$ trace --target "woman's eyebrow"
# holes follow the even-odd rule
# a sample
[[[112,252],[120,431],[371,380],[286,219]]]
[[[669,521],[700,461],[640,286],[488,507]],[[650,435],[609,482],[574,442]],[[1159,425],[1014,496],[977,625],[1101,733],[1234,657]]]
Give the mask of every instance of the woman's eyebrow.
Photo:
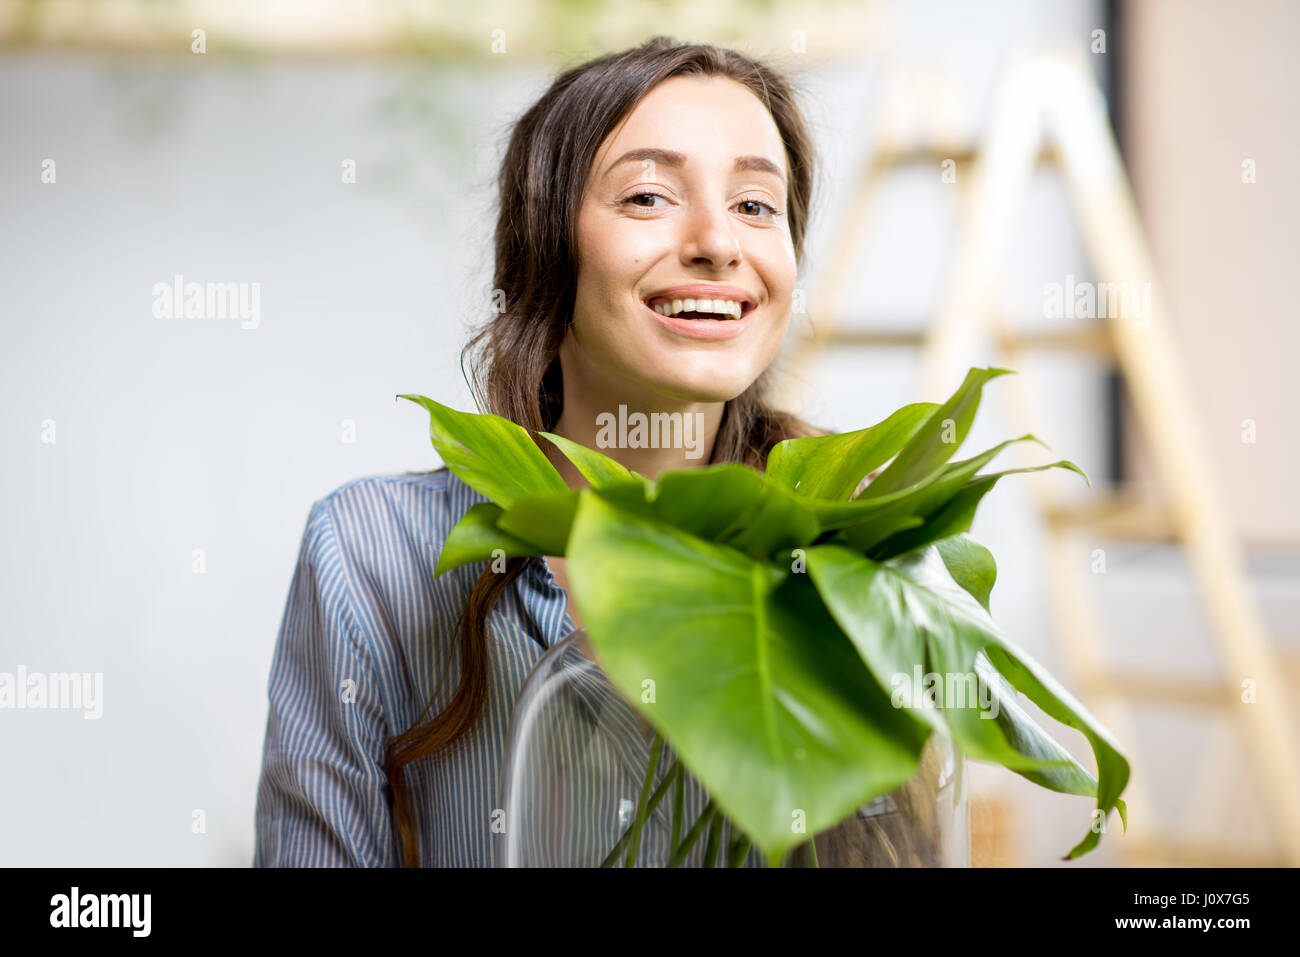
[[[651,161],[672,168],[679,168],[685,165],[687,158],[682,152],[660,148],[636,148],[625,153],[607,167],[602,175],[606,176],[614,169],[623,163]],[[748,171],[767,172],[779,177],[784,183],[785,175],[781,167],[767,158],[753,155],[737,156],[733,167],[735,171]]]

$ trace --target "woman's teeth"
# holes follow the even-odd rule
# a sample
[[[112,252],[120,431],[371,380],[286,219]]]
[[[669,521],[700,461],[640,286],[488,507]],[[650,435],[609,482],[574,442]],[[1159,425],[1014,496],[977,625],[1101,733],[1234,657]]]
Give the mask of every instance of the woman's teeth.
[[[658,302],[651,307],[659,314],[667,316],[676,316],[684,313],[713,314],[720,319],[739,319],[742,312],[742,304],[736,301],[717,299],[691,299],[687,298]],[[695,318],[693,315],[686,318]]]

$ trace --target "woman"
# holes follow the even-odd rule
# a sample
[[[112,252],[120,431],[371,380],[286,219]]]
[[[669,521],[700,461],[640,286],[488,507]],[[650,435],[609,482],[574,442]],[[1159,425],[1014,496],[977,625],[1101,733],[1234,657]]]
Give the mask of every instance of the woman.
[[[501,170],[494,284],[503,308],[475,337],[477,405],[534,430],[552,431],[603,451],[644,475],[732,460],[761,468],[776,441],[819,431],[764,404],[768,371],[786,331],[808,218],[815,157],[789,82],[770,68],[731,50],[657,37],[633,49],[597,59],[563,73],[514,127]],[[433,579],[441,540],[467,509],[485,499],[445,469],[354,480],[313,504],[271,670],[269,718],[257,805],[255,865],[489,866],[502,828],[497,781],[511,709],[528,671],[542,654],[581,624],[580,611],[568,604],[563,560],[510,559],[505,573],[471,565]],[[700,426],[699,441],[666,448],[610,448],[598,441],[598,421],[627,412],[668,412]],[[539,440],[570,486],[584,481],[557,449]]]

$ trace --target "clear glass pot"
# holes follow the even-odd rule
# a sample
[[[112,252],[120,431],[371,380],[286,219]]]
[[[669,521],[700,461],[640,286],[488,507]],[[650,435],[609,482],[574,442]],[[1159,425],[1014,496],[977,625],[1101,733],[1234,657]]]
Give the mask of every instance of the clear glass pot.
[[[512,714],[500,787],[505,809],[505,833],[497,845],[497,866],[534,867],[663,866],[766,866],[762,853],[718,811],[699,782],[677,762],[677,756],[621,694],[598,665],[584,631],[579,629],[544,654],[527,677]],[[785,867],[910,867],[969,866],[969,819],[963,758],[944,735],[932,733],[922,753],[919,771],[907,784],[864,805],[853,815],[815,837],[815,862],[807,842],[786,855]],[[633,828],[643,790],[649,799],[641,828]]]

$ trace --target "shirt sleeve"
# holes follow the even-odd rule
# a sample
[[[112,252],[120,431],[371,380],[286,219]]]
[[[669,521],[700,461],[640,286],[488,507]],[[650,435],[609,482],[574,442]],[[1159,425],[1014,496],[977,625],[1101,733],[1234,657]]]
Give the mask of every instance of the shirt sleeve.
[[[377,677],[358,628],[347,577],[327,497],[312,504],[272,661],[268,685],[269,707],[255,817],[254,867],[396,866],[387,779],[382,766],[387,732]]]

